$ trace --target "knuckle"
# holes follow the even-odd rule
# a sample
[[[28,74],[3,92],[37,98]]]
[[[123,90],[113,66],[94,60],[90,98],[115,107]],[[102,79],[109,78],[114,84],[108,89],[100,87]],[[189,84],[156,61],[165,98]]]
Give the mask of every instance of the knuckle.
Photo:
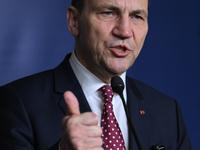
[[[101,127],[98,126],[98,130],[100,135],[102,135],[103,131]]]
[[[96,136],[101,136],[103,132],[101,127],[97,126],[97,129],[96,127],[95,132]]]
[[[93,125],[94,123],[97,124],[99,120],[99,117],[95,114],[91,112],[87,112],[86,114],[85,112],[85,120],[90,120]]]
[[[68,116],[67,125],[76,125],[77,121],[75,116],[70,116],[69,118]]]
[[[84,114],[86,114],[88,118],[98,119],[98,117],[95,113],[91,112],[87,112]]]

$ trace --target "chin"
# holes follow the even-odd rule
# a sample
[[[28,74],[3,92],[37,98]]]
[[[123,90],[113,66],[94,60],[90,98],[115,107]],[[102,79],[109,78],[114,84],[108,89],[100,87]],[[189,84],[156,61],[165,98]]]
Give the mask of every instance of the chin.
[[[111,70],[115,73],[118,74],[122,74],[128,70],[132,65],[131,64],[127,64],[121,65],[124,63],[117,63],[119,64],[111,65],[110,70]]]
[[[109,69],[112,74],[112,75],[116,75],[119,76],[125,72],[126,72],[128,68],[111,68]]]

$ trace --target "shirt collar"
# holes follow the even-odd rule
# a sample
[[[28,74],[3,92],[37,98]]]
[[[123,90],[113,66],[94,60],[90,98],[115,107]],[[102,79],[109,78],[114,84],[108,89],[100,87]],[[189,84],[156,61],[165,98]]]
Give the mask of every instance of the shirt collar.
[[[85,95],[88,96],[92,95],[95,92],[101,87],[104,85],[105,85],[105,83],[84,67],[78,60],[76,57],[74,52],[73,52],[69,60],[71,66],[81,86]],[[126,82],[125,81],[126,72],[124,73],[120,76],[122,79],[125,85]],[[89,85],[91,86],[88,86]]]

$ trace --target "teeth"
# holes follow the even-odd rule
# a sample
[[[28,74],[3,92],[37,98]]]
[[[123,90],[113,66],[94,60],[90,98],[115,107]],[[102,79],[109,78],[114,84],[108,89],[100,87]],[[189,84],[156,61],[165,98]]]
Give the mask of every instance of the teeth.
[[[125,51],[125,48],[123,47],[115,47],[116,50],[123,52]]]

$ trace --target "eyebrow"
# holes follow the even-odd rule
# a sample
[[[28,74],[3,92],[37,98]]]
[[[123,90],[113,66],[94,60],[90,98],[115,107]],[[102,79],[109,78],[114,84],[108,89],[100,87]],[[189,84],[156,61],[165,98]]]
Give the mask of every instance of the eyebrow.
[[[147,18],[148,14],[145,10],[141,9],[137,9],[139,10],[134,10],[130,13],[133,14],[140,14]]]
[[[115,6],[111,5],[104,4],[106,5],[101,5],[97,8],[101,9],[104,8],[111,10],[117,11],[120,12],[120,8],[119,8]],[[145,10],[141,9],[135,9],[137,10],[132,10],[130,14],[141,14],[145,16],[146,18],[148,15],[148,14]]]
[[[102,9],[103,8],[104,8],[112,10],[120,11],[121,10],[117,7],[112,5],[110,5],[104,4],[106,5],[101,5],[96,8]]]

